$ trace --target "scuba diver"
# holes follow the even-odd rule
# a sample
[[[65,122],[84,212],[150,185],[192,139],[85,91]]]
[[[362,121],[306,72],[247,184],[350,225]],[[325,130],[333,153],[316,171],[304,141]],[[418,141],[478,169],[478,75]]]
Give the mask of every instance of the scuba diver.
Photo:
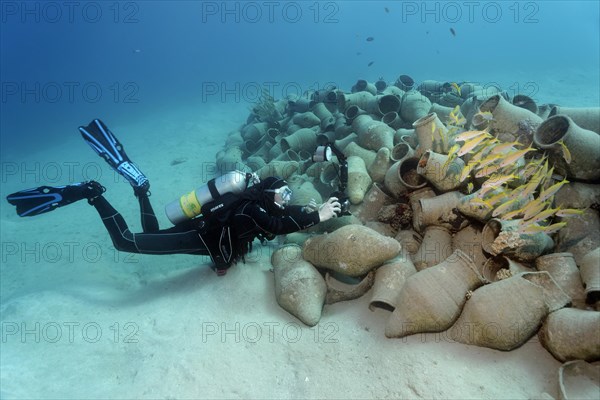
[[[189,254],[210,256],[214,264],[212,268],[219,276],[224,275],[230,266],[250,252],[255,237],[263,242],[274,239],[278,235],[296,232],[337,216],[342,211],[337,197],[332,197],[319,207],[313,202],[306,206],[290,205],[292,191],[284,179],[277,177],[269,177],[260,182],[254,174],[244,174],[238,171],[225,174],[223,180],[212,179],[205,186],[209,202],[201,205],[194,192],[174,202],[178,211],[174,213],[172,205],[167,206],[167,214],[175,226],[161,230],[149,199],[149,181],[136,165],[127,157],[123,147],[106,125],[96,118],[87,126],[78,128],[84,139],[110,166],[130,183],[140,206],[143,233],[132,233],[123,217],[108,201],[103,195],[106,189],[97,181],[89,181],[58,187],[46,186],[20,191],[7,196],[8,202],[16,207],[17,214],[22,217],[38,215],[84,199],[97,210],[117,250],[131,253],[152,254]],[[191,195],[196,211],[190,213],[186,207]],[[224,192],[235,185],[239,188],[238,193]],[[240,176],[243,177],[243,188],[239,186]]]

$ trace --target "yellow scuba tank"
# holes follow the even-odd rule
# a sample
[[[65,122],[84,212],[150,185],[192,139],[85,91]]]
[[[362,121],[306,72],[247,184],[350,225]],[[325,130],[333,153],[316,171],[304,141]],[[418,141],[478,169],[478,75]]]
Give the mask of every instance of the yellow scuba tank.
[[[202,205],[216,199],[226,193],[230,192],[238,194],[244,191],[248,185],[249,179],[248,174],[236,170],[228,172],[217,178],[210,179],[207,183],[169,203],[165,207],[166,215],[173,224],[177,224],[190,219],[194,218],[202,213]]]

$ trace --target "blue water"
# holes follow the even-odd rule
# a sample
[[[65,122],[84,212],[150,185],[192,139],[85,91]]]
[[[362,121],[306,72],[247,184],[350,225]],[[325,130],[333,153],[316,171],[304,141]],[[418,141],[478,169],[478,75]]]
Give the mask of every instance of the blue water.
[[[195,104],[199,108],[210,102],[252,102],[257,100],[257,87],[271,88],[275,98],[324,86],[333,82],[346,91],[359,77],[373,81],[380,77],[393,82],[399,74],[409,74],[418,82],[425,79],[460,81],[498,82],[512,91],[535,95],[539,103],[558,100],[541,98],[547,75],[579,67],[589,83],[590,96],[585,104],[569,104],[575,106],[598,106],[599,35],[599,7],[596,1],[490,2],[396,2],[392,1],[300,2],[199,2],[184,1],[92,2],[71,6],[58,2],[19,2],[3,1],[2,6],[1,40],[2,102],[1,126],[3,147],[18,148],[24,141],[29,148],[73,132],[77,126],[97,116],[116,122],[140,119],[183,105]],[[564,76],[565,91],[569,89],[569,75]]]

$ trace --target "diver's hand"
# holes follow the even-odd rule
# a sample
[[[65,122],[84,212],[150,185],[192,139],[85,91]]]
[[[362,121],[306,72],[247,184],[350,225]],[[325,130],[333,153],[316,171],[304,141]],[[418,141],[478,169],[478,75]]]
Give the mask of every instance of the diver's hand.
[[[303,211],[309,213],[313,212],[318,211],[319,207],[317,204],[315,199],[311,199],[307,205],[303,207]]]
[[[327,202],[323,204],[319,207],[319,217],[321,223],[335,217],[341,212],[341,205],[336,197],[332,197],[327,200]]]

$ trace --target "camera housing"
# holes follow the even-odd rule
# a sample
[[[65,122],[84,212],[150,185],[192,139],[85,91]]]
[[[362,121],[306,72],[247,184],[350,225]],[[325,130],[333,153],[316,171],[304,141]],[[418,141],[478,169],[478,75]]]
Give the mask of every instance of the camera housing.
[[[313,155],[312,162],[329,161],[332,159],[332,155],[336,156],[340,166],[339,173],[340,183],[337,191],[333,192],[329,197],[337,197],[341,206],[341,211],[336,216],[351,215],[350,211],[349,213],[350,202],[347,194],[345,193],[348,181],[348,164],[345,155],[334,145],[336,144],[330,142],[325,145],[317,147]]]

